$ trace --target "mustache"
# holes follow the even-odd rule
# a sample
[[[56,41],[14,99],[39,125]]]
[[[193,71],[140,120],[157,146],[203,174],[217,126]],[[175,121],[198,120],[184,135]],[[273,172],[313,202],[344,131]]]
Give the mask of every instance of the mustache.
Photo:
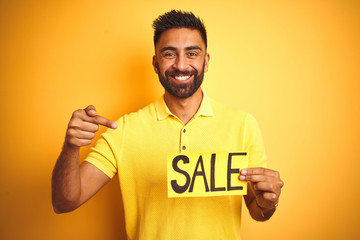
[[[190,71],[186,71],[172,70],[174,71],[169,70],[165,71],[165,74],[167,77],[171,75],[193,75],[197,76],[198,72],[198,71],[194,69],[195,70]]]

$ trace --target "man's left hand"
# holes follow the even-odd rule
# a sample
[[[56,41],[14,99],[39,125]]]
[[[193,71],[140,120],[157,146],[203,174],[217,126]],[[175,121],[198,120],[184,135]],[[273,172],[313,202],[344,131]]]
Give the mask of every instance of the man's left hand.
[[[241,170],[239,179],[243,181],[248,181],[253,188],[257,203],[261,208],[268,209],[272,209],[276,207],[279,200],[280,192],[281,194],[281,189],[284,185],[284,182],[280,178],[279,172],[270,169],[264,168],[249,168]]]

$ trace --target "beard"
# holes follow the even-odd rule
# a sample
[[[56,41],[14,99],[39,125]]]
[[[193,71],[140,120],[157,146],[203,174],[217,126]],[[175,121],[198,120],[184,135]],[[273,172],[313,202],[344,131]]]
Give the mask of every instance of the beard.
[[[182,98],[182,99],[191,97],[199,88],[201,85],[203,81],[204,74],[205,60],[202,69],[200,73],[195,69],[191,71],[177,71],[179,70],[172,71],[168,71],[170,70],[165,71],[165,76],[161,74],[158,64],[156,62],[156,65],[160,82],[166,91],[170,93],[173,96],[177,98]],[[180,84],[176,84],[169,79],[171,75],[190,75],[194,77],[193,81],[191,81],[187,83]]]

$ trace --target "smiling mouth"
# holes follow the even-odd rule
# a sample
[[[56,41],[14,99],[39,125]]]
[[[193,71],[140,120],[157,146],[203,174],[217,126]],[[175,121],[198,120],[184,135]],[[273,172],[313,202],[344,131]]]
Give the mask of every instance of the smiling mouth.
[[[189,75],[172,75],[170,76],[176,80],[181,81],[185,81],[189,79],[192,75],[191,74]]]

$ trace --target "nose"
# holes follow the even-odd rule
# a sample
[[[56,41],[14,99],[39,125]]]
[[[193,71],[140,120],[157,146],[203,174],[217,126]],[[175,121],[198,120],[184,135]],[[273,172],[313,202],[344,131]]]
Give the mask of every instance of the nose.
[[[174,68],[175,68],[180,71],[185,71],[187,69],[188,65],[186,57],[182,55],[179,55],[176,59],[174,65],[173,64]]]

